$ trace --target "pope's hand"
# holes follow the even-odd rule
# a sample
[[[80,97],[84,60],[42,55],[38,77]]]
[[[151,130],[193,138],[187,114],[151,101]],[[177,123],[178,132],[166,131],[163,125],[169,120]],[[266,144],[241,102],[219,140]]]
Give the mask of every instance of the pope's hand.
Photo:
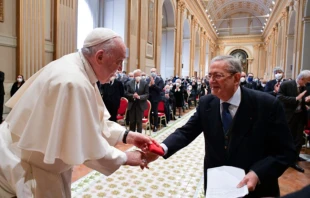
[[[143,156],[144,156],[144,153],[140,151],[136,150],[137,151],[129,151],[124,153],[127,155],[127,160],[125,164],[125,165],[136,166],[147,166],[147,164]]]
[[[148,151],[148,147],[150,144],[154,144],[159,145],[159,143],[157,141],[150,137],[142,134],[140,133],[133,132],[129,132],[126,141],[127,143],[132,144],[139,148],[143,151],[146,152]]]
[[[147,152],[143,154],[143,164],[141,165],[140,166],[142,170],[145,168],[149,168],[148,165],[148,163],[155,161],[157,158],[158,160],[159,155],[149,152]]]
[[[247,185],[248,190],[250,191],[254,191],[259,180],[259,179],[255,172],[251,171],[243,178],[243,180],[238,184],[237,188],[240,188],[244,186],[245,185]]]

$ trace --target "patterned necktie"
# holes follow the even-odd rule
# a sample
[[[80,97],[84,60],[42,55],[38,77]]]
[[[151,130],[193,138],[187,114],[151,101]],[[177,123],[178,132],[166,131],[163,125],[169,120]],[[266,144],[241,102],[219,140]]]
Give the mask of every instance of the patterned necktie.
[[[222,121],[224,130],[224,134],[226,135],[230,126],[232,121],[232,117],[230,113],[228,107],[229,109],[230,103],[223,102],[222,105],[223,109],[222,107]]]

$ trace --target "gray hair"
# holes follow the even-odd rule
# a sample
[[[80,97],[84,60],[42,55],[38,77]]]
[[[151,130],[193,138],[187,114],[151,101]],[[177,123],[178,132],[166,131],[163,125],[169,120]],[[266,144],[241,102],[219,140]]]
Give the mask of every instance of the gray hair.
[[[133,71],[133,75],[135,75],[137,73],[141,73],[143,72],[139,69],[137,69]]]
[[[214,57],[211,61],[211,64],[215,63],[213,62],[221,61],[225,61],[227,63],[228,67],[228,69],[227,69],[229,73],[241,73],[242,69],[240,60],[236,58],[235,57],[230,55],[225,55],[227,56],[218,56]]]
[[[113,38],[98,44],[94,46],[88,47],[83,47],[81,50],[84,55],[89,56],[94,55],[97,51],[102,50],[104,50],[105,54],[106,55],[110,57],[113,56],[114,53],[113,53],[120,39],[122,40],[122,38],[120,37],[115,37]]]
[[[298,80],[306,78],[310,78],[310,70],[304,70],[302,71],[298,74],[297,79]]]
[[[278,71],[279,72],[283,73],[284,72],[282,68],[278,66],[276,67],[275,67],[273,71],[275,75]]]

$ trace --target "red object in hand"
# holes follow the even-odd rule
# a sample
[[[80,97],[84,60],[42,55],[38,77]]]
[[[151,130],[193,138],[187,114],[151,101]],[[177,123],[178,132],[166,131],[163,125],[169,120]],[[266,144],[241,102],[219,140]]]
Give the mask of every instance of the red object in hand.
[[[164,155],[164,151],[162,147],[158,146],[155,144],[150,144],[149,147],[149,151],[158,155],[163,156]]]

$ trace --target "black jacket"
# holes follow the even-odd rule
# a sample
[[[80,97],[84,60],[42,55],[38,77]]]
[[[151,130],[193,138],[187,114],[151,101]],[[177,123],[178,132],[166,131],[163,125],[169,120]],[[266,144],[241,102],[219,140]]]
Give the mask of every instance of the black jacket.
[[[199,104],[195,113],[184,126],[178,129],[162,142],[168,147],[168,152],[164,157],[166,159],[190,143],[203,132],[205,139],[204,176],[205,182],[205,189],[207,181],[207,169],[224,165],[238,167],[244,169],[247,174],[251,169],[256,173],[259,178],[260,183],[256,186],[255,191],[251,192],[247,197],[270,197],[279,196],[279,192],[278,179],[288,167],[295,159],[296,153],[288,126],[281,103],[276,98],[264,93],[241,87],[241,102],[235,115],[229,133],[228,146],[225,150],[225,141],[220,112],[220,99],[213,95],[209,95],[201,97]]]

